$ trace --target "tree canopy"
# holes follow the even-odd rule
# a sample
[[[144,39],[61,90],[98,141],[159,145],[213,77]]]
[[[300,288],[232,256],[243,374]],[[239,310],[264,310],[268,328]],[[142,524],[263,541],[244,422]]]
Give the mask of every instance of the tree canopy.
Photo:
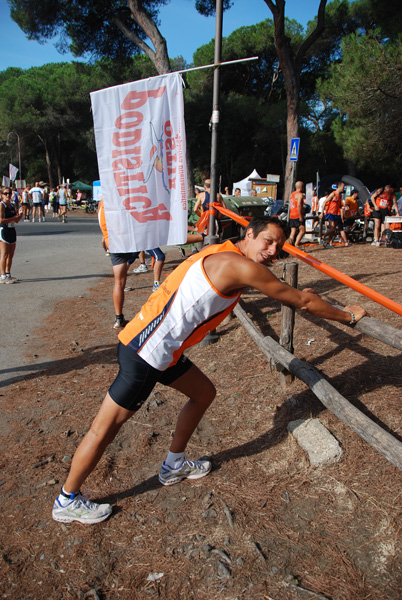
[[[402,150],[400,144],[402,133],[402,39],[395,42],[383,41],[373,33],[369,35],[352,34],[342,42],[342,61],[332,67],[330,79],[321,83],[320,90],[323,98],[329,98],[341,114],[334,122],[333,128],[337,142],[342,146],[345,156],[353,161],[357,167],[368,167],[372,164],[376,164],[376,170],[386,174],[392,164],[391,170],[402,168]]]
[[[317,0],[317,7],[325,8],[325,26],[317,37],[318,16],[304,29],[300,24],[285,17],[285,0],[267,1],[274,9],[272,17],[248,27],[241,27],[222,41],[222,60],[232,60],[257,55],[260,60],[227,66],[221,69],[220,173],[223,185],[230,185],[255,167],[259,172],[283,174],[289,166],[287,158],[289,135],[301,137],[301,150],[297,176],[310,182],[317,170],[323,175],[332,171],[345,171],[354,162],[363,180],[371,175],[373,160],[376,168],[396,172],[396,164],[400,168],[398,141],[400,129],[401,45],[399,34],[402,10],[396,0],[389,0],[395,16],[377,0],[335,0],[329,3]],[[63,63],[25,70],[12,68],[0,73],[0,135],[5,141],[8,131],[17,131],[20,137],[24,178],[60,181],[62,175],[88,181],[98,178],[89,95],[93,90],[151,76],[161,71],[152,53],[146,53],[116,26],[115,15],[126,16],[133,32],[139,25],[132,17],[132,10],[149,5],[129,1],[112,2],[89,0],[43,0],[39,5],[31,0],[8,0],[28,36],[38,39],[56,36],[76,52],[102,57],[90,63]],[[185,110],[188,144],[198,179],[208,174],[210,166],[210,132],[208,128],[211,112],[213,72],[209,69],[186,73]],[[194,66],[210,64],[214,61],[214,40],[198,48],[194,55]],[[289,57],[288,73],[278,51],[278,31],[283,40],[282,52]],[[157,24],[157,11],[161,3],[155,0],[146,16]],[[181,57],[169,61],[168,69],[183,69],[186,65]],[[0,160],[6,170],[10,150],[0,146]],[[196,1],[206,15],[214,12],[215,4]],[[92,25],[103,28],[99,38],[91,37]],[[101,13],[104,22],[92,21],[91,10]],[[145,29],[138,29],[138,34],[148,44]],[[298,133],[290,134],[289,117]]]
[[[76,56],[88,56],[93,58],[110,57],[118,58],[132,56],[136,53],[143,52],[151,59],[159,74],[171,71],[166,42],[158,28],[158,9],[169,1],[166,0],[39,0],[8,0],[12,18],[30,39],[39,40],[58,38],[58,46],[61,51],[68,49]]]

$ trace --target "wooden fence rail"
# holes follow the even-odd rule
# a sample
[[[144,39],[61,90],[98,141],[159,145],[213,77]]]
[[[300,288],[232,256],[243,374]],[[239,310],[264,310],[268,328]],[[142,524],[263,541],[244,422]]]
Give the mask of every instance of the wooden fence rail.
[[[374,422],[355,407],[334,388],[317,370],[298,359],[284,348],[270,336],[263,337],[241,306],[237,305],[234,312],[246,330],[268,359],[280,362],[291,373],[306,383],[324,406],[330,410],[343,422],[357,433],[394,465],[402,470],[402,443]],[[372,331],[377,330],[377,320],[374,325],[369,323],[372,319],[365,317],[354,326],[361,331],[365,329]],[[387,331],[392,341],[398,340],[398,336]],[[402,347],[400,335],[398,345],[390,344],[398,348]],[[381,323],[381,329],[384,330],[385,325]]]

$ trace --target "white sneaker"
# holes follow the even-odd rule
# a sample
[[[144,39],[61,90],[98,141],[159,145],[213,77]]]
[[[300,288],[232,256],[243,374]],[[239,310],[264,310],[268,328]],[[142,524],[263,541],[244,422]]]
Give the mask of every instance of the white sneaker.
[[[378,242],[374,239],[372,243],[371,242],[371,246],[376,246]]]
[[[62,506],[57,497],[54,503],[52,514],[52,518],[56,521],[64,523],[69,523],[75,521],[85,524],[92,524],[104,521],[109,517],[112,512],[112,506],[109,504],[97,504],[84,497],[81,493],[77,493],[71,501],[66,506]]]
[[[133,272],[138,274],[139,273],[144,273],[148,272],[148,269],[146,265],[144,264],[140,264],[138,268],[133,269]]]
[[[184,479],[196,479],[204,477],[211,471],[212,465],[209,460],[191,461],[185,458],[183,462],[176,470],[172,468],[164,462],[163,463],[159,475],[159,482],[166,486],[178,483]]]

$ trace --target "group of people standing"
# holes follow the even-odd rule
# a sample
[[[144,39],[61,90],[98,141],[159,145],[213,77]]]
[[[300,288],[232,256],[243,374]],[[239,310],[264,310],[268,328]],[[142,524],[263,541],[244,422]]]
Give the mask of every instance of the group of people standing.
[[[11,268],[16,246],[17,238],[15,224],[23,220],[28,223],[31,217],[33,223],[37,218],[37,222],[46,221],[46,213],[49,208],[53,211],[53,217],[59,217],[62,222],[66,222],[68,196],[65,186],[61,185],[49,192],[46,187],[41,187],[37,181],[34,186],[26,186],[20,196],[17,190],[13,191],[10,187],[4,187],[1,192],[0,209],[0,283],[7,284],[14,283],[19,280],[11,275]]]
[[[380,238],[386,226],[386,217],[393,215],[400,216],[402,212],[402,206],[398,205],[395,193],[395,185],[388,184],[374,191],[367,200],[363,210],[358,203],[359,195],[358,190],[352,190],[349,196],[343,199],[343,195],[346,187],[344,182],[337,182],[336,189],[330,190],[319,201],[316,195],[313,199],[313,211],[314,219],[320,221],[320,244],[324,247],[332,247],[334,238],[338,231],[344,246],[349,246],[348,234],[352,229],[358,217],[366,217],[366,223],[372,217],[374,221],[374,239],[371,245],[380,246]],[[306,231],[305,224],[305,207],[304,182],[298,181],[295,185],[295,190],[291,195],[289,205],[289,224],[291,231],[288,242],[296,247],[301,245],[303,237]],[[324,223],[327,230],[322,233]]]
[[[28,186],[23,190],[22,195],[21,204],[23,212],[24,221],[28,223],[31,215],[33,223],[37,218],[37,222],[46,221],[46,211],[51,210],[53,214],[53,218],[60,218],[61,222],[66,222],[67,218],[68,197],[68,191],[64,185],[60,185],[50,190],[46,187],[41,187],[37,181],[33,187]]]

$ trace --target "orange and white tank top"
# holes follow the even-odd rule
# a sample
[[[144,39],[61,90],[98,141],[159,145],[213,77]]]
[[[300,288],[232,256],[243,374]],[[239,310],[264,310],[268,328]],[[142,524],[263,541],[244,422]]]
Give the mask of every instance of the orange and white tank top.
[[[392,208],[392,196],[390,193],[384,192],[382,193],[376,197],[375,202],[377,207],[381,209],[387,209],[390,211]]]
[[[118,336],[120,341],[131,348],[152,367],[162,371],[175,364],[186,349],[198,343],[228,315],[237,303],[241,295],[241,291],[229,296],[222,295],[211,283],[204,270],[204,259],[214,253],[231,251],[243,255],[232,242],[228,241],[222,244],[208,246],[196,255],[190,257],[175,269],[149,298],[138,313]]]

